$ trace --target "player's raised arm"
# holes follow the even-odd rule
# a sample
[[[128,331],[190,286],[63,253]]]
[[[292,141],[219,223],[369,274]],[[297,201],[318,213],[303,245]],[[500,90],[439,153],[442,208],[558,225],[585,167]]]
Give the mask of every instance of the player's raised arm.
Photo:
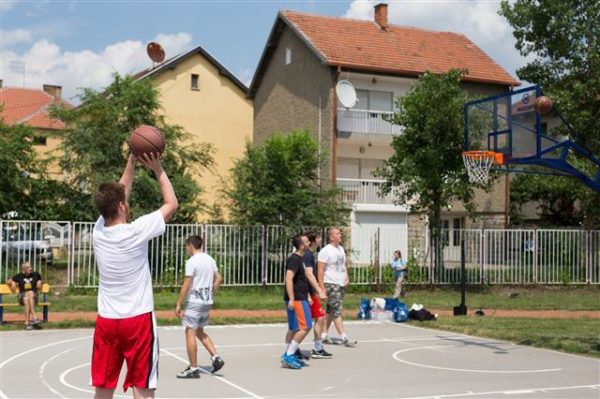
[[[162,212],[165,222],[168,222],[174,214],[178,206],[178,201],[171,183],[166,173],[163,169],[159,158],[155,157],[154,153],[146,153],[138,160],[145,166],[154,172],[160,188],[164,203],[159,210]]]
[[[119,183],[123,184],[125,188],[125,192],[126,200],[127,202],[129,200],[133,182],[134,176],[136,159],[134,155],[130,154],[122,176]]]

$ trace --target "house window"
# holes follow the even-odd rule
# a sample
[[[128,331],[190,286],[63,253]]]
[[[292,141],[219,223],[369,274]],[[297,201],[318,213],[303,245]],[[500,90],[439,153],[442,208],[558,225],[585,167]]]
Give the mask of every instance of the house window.
[[[454,218],[453,221],[453,243],[455,246],[459,246],[460,244],[461,235],[461,231],[464,227],[464,222],[463,218]]]
[[[33,139],[33,144],[36,145],[44,146],[47,145],[47,137],[45,136],[41,136],[34,136]]]
[[[191,74],[191,90],[199,90],[199,75],[197,74]]]
[[[287,65],[291,64],[292,60],[292,51],[291,47],[286,47],[285,52],[285,65]]]
[[[357,109],[364,110],[384,112],[393,112],[393,92],[372,90],[365,90],[359,89],[356,90],[358,101],[358,103],[355,108]]]
[[[442,244],[443,246],[447,246],[449,245],[450,233],[450,228],[449,221],[447,220],[443,220],[442,223]]]

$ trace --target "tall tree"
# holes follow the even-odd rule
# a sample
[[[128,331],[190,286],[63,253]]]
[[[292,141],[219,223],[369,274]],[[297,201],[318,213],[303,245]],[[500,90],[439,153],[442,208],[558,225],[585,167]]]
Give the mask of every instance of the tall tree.
[[[236,162],[232,170],[230,186],[225,189],[225,194],[230,203],[231,218],[234,222],[247,225],[254,224],[277,225],[281,224],[291,229],[297,229],[304,226],[328,226],[346,223],[345,211],[336,199],[338,190],[319,180],[317,170],[324,160],[319,154],[318,143],[305,131],[298,131],[285,135],[277,134],[269,139],[261,147],[247,142],[244,157]]]
[[[517,48],[523,56],[531,60],[527,65],[517,70],[517,75],[521,79],[541,85],[546,95],[551,97],[555,105],[578,133],[572,139],[598,156],[600,152],[600,4],[597,0],[524,0],[508,1],[501,2],[500,14],[505,17],[514,30]],[[519,175],[512,183],[511,190],[514,194],[511,199],[515,206],[535,199],[552,220],[574,220],[591,229],[600,225],[600,212],[598,208],[600,194],[573,179],[539,176]],[[541,186],[551,186],[560,185],[546,195],[547,190],[537,190]],[[586,169],[586,164],[582,162],[578,166]],[[553,195],[558,192],[564,195]]]
[[[188,143],[189,134],[179,126],[168,123],[160,111],[159,93],[149,80],[136,80],[132,77],[122,77],[115,74],[113,82],[104,90],[100,92],[88,88],[83,90],[80,98],[82,105],[73,109],[55,108],[52,114],[65,122],[68,127],[64,134],[62,167],[69,177],[69,193],[65,199],[70,206],[72,220],[94,220],[97,213],[92,204],[92,195],[98,185],[104,181],[119,180],[129,152],[127,142],[130,132],[141,123],[155,126],[164,134],[167,145],[162,157],[163,166],[169,175],[179,200],[180,206],[172,222],[194,222],[197,214],[204,206],[199,196],[202,190],[193,177],[213,164],[211,145],[206,143]],[[156,209],[162,204],[158,185],[154,182],[152,174],[144,168],[138,166],[131,196],[131,209],[134,217]]]
[[[464,127],[463,106],[468,98],[460,87],[461,71],[452,70],[445,74],[439,75],[427,73],[420,77],[407,95],[396,99],[397,110],[392,117],[392,122],[404,127],[403,133],[393,138],[392,145],[395,154],[386,161],[378,175],[386,179],[383,190],[386,194],[394,191],[397,204],[410,204],[412,212],[423,212],[427,215],[431,241],[435,250],[436,268],[440,266],[440,249],[441,209],[456,200],[462,201],[468,209],[472,211],[472,185],[468,183],[461,155],[464,139]]]

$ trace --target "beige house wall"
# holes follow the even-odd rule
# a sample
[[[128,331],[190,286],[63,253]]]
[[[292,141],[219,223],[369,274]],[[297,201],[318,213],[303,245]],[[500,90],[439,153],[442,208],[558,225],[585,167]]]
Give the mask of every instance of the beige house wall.
[[[243,156],[245,143],[252,140],[253,112],[252,100],[246,98],[246,93],[226,76],[220,75],[218,69],[205,58],[197,54],[177,64],[174,69],[167,69],[152,78],[153,83],[160,92],[160,98],[164,114],[169,123],[180,125],[192,136],[191,143],[211,143],[215,150],[214,155],[215,166],[213,171],[205,171],[195,179],[204,190],[203,199],[207,205],[219,204],[219,192],[222,181],[227,181],[235,160]],[[199,75],[197,91],[191,88],[191,74]],[[199,221],[204,221],[207,215],[199,215]]]

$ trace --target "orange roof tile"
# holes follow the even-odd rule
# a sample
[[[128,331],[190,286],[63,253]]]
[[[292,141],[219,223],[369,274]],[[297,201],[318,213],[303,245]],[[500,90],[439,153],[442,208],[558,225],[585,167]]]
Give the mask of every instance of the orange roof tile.
[[[357,20],[322,16],[292,11],[281,11],[280,16],[292,26],[324,60],[329,65],[404,75],[417,75],[427,71],[435,73],[444,73],[453,68],[467,69],[468,73],[463,80],[515,86],[520,85],[519,81],[514,78],[464,35],[458,33],[433,31],[419,28],[391,25],[386,31],[373,21]]]
[[[42,90],[25,88],[7,88],[0,89],[1,116],[8,125],[21,123],[36,128],[58,130],[65,128],[65,124],[61,121],[50,117],[48,113],[48,106],[54,103],[54,98],[50,95]],[[68,102],[60,101],[65,105],[70,106]]]

